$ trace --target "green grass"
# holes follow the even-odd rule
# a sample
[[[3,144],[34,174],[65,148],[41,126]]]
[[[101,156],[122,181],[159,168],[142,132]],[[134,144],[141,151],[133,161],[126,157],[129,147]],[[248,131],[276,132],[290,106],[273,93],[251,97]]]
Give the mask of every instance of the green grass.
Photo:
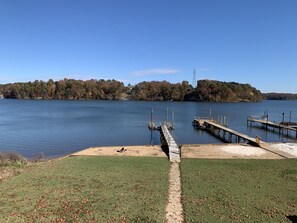
[[[130,157],[72,157],[66,159],[38,165],[30,167],[18,176],[12,177],[0,182],[0,222],[117,222],[164,222],[165,210],[168,187],[168,173],[170,164],[166,158]]]
[[[295,221],[297,214],[297,159],[291,160],[211,160],[189,159],[183,159],[181,164],[183,193],[183,200],[186,222],[293,222],[286,217],[289,216],[295,216]]]

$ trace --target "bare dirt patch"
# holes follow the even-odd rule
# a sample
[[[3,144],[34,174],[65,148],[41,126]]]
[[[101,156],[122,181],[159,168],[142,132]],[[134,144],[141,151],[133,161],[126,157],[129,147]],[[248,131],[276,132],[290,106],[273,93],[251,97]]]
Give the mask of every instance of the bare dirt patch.
[[[166,155],[162,150],[160,146],[157,146],[146,145],[142,146],[117,146],[97,147],[93,147],[71,154],[72,155],[77,156],[81,155],[96,156],[138,156],[159,157],[166,157]],[[124,148],[123,152],[122,148]]]

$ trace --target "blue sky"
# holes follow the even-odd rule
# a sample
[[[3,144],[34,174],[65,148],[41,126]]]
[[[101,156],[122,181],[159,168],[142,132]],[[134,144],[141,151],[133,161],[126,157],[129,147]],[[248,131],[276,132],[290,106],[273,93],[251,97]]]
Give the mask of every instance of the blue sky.
[[[196,79],[214,79],[222,81],[232,81],[251,84],[263,92],[286,92],[297,93],[297,1],[291,0],[148,0],[0,0],[0,83],[22,82],[27,81],[70,78],[79,79],[114,79],[133,84],[143,81],[160,80],[167,80],[174,83],[186,80],[192,83],[194,69],[196,69]]]

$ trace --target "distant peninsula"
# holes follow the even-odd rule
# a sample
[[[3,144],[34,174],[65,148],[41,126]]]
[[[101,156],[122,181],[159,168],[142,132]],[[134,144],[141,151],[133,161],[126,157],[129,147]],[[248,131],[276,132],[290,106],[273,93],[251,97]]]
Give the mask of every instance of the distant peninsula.
[[[179,101],[224,102],[254,102],[261,101],[263,97],[260,91],[248,84],[242,84],[234,82],[224,82],[213,80],[199,80],[195,88],[186,81],[182,81],[182,83],[177,83],[173,84],[166,81],[157,81],[143,82],[139,83],[134,86],[130,85],[126,86],[121,82],[116,80],[98,80],[94,79],[85,81],[84,80],[66,79],[55,81],[51,80],[45,81],[37,80],[33,82],[4,84],[0,85],[0,97],[8,99],[52,99],[75,100],[131,100],[154,101]],[[266,99],[269,96],[265,95]]]
[[[287,93],[263,93],[262,96],[263,94],[263,99],[268,100],[297,100],[297,94]]]

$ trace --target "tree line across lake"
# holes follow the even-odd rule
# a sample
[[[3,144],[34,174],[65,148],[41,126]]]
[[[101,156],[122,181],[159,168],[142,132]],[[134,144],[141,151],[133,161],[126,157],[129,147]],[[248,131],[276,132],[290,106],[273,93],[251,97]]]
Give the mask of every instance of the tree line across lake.
[[[173,84],[166,81],[158,81],[142,82],[134,86],[129,85],[125,86],[122,82],[115,80],[95,80],[95,79],[83,81],[84,80],[65,79],[57,81],[50,80],[46,81],[41,81],[37,80],[33,82],[5,84],[0,85],[0,96],[9,99],[64,99],[69,100],[73,99],[80,100],[134,100],[157,101],[198,101],[221,102],[256,101],[260,101],[263,99],[271,99],[272,95],[276,99],[275,95],[266,94],[262,95],[260,91],[248,84],[243,84],[232,82],[224,82],[212,80],[198,80],[196,89],[186,81],[182,81],[182,83],[177,83]]]

